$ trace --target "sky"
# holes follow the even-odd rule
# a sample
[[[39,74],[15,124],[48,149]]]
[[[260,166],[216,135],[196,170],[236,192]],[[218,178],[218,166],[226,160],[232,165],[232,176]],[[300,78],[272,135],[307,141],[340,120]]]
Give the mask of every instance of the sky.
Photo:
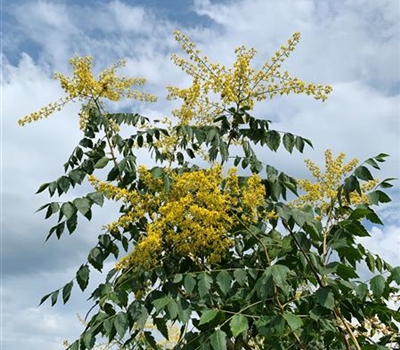
[[[264,160],[295,177],[307,177],[304,158],[310,158],[322,165],[324,151],[329,148],[336,154],[345,152],[349,160],[355,156],[361,160],[386,152],[391,156],[377,177],[400,177],[400,7],[398,0],[231,0],[216,1],[206,0],[69,1],[65,0],[2,0],[1,141],[1,348],[5,350],[52,350],[63,349],[63,339],[74,340],[83,328],[76,315],[84,315],[91,305],[86,300],[88,295],[75,290],[68,304],[51,307],[47,304],[37,307],[41,297],[70,281],[101,232],[101,226],[115,219],[115,206],[108,204],[100,211],[95,212],[92,222],[81,222],[78,232],[59,241],[51,239],[43,243],[52,222],[43,220],[43,213],[33,214],[41,204],[51,201],[46,195],[33,195],[41,183],[56,180],[63,172],[62,166],[81,137],[78,127],[78,105],[73,105],[45,120],[21,128],[16,124],[19,118],[62,96],[61,89],[52,77],[54,71],[70,73],[68,61],[75,53],[94,56],[96,69],[104,68],[117,59],[127,58],[126,74],[148,79],[147,91],[159,95],[159,101],[154,104],[119,105],[152,117],[168,116],[175,105],[165,100],[167,85],[185,86],[190,81],[170,60],[171,53],[180,51],[173,38],[173,30],[179,29],[193,39],[210,59],[228,64],[232,62],[234,49],[243,44],[258,50],[257,63],[267,60],[295,31],[301,31],[302,38],[296,50],[286,62],[284,68],[305,81],[332,85],[333,92],[324,104],[305,96],[289,96],[261,103],[254,110],[255,117],[272,119],[274,128],[299,134],[312,140],[315,148],[293,156],[284,152],[261,154]],[[385,221],[385,226],[370,227],[371,236],[362,243],[394,265],[400,265],[400,250],[399,189],[391,190],[393,202],[377,210]],[[88,188],[81,188],[64,199],[84,194]],[[92,288],[104,277],[99,274],[91,278]],[[139,161],[149,161],[142,154]]]

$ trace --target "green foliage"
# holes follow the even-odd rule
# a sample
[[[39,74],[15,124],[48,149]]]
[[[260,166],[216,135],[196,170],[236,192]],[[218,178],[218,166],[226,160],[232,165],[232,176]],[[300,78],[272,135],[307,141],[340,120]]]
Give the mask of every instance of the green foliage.
[[[172,175],[198,171],[196,161],[202,154],[212,163],[227,164],[231,162],[242,170],[247,169],[261,176],[265,192],[263,203],[257,211],[271,213],[249,224],[230,208],[225,209],[236,219],[232,228],[233,242],[216,263],[204,257],[178,254],[173,244],[157,255],[157,261],[148,268],[142,266],[118,267],[110,271],[103,282],[93,290],[90,298],[94,305],[80,339],[70,345],[69,350],[93,349],[98,338],[106,338],[111,343],[117,339],[121,349],[160,349],[159,336],[168,339],[172,322],[180,329],[180,333],[167,348],[194,350],[201,349],[225,350],[248,349],[385,349],[399,341],[399,313],[386,305],[389,299],[399,291],[400,267],[393,267],[358,243],[357,237],[369,236],[365,223],[382,224],[381,220],[371,207],[391,200],[383,190],[391,186],[391,179],[386,179],[368,194],[369,202],[351,206],[351,193],[361,193],[362,182],[374,180],[369,167],[377,169],[388,155],[382,154],[369,159],[351,173],[336,190],[337,194],[328,211],[328,216],[318,220],[319,210],[310,206],[295,207],[287,202],[288,192],[297,195],[297,183],[294,178],[261,161],[259,155],[268,151],[277,151],[282,144],[287,153],[303,152],[306,145],[312,146],[311,141],[293,133],[273,130],[270,121],[251,116],[249,107],[239,105],[223,110],[209,123],[178,123],[174,126],[162,128],[152,125],[150,120],[135,113],[108,114],[96,98],[85,109],[89,114],[81,140],[64,166],[65,172],[60,178],[39,187],[38,193],[47,190],[50,196],[67,194],[95,173],[105,174],[106,184],[114,183],[115,194],[99,189],[71,201],[46,203],[38,210],[45,210],[45,220],[58,213],[57,223],[49,230],[46,240],[55,234],[59,240],[66,233],[76,232],[81,216],[91,221],[93,204],[102,207],[105,198],[114,199],[122,191],[155,197],[170,191],[174,184]],[[75,280],[82,291],[88,289],[91,270],[103,271],[105,261],[117,261],[128,252],[135,251],[149,231],[149,214],[103,232],[72,280],[63,287],[43,297],[40,304],[49,299],[54,306],[61,295],[64,303],[69,300]],[[140,177],[134,148],[147,148],[158,165],[150,170],[151,178],[162,185],[156,190]],[[361,281],[356,268],[364,262],[374,276],[368,281]],[[126,200],[119,209],[122,216],[136,209]],[[384,330],[382,338],[375,340],[368,324]],[[128,127],[132,136],[124,138],[115,126]],[[171,139],[176,141],[172,149],[164,147]],[[242,176],[240,185],[244,187],[249,177]]]

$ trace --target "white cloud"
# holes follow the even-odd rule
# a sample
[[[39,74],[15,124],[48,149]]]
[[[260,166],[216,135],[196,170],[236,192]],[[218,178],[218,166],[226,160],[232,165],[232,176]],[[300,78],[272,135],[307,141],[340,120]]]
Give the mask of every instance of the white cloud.
[[[400,225],[387,225],[389,226],[379,227],[374,226],[370,231],[372,237],[362,237],[357,240],[364,245],[368,249],[373,253],[377,254],[386,261],[393,266],[400,266]]]
[[[4,333],[7,349],[60,349],[64,330],[79,327],[73,307],[32,309],[40,296],[68,281],[75,263],[86,255],[89,244],[93,243],[100,231],[101,224],[110,221],[104,216],[90,223],[85,223],[78,235],[61,243],[54,241],[42,248],[41,243],[49,224],[30,214],[41,200],[32,198],[39,184],[61,175],[62,165],[80,138],[77,116],[78,105],[74,105],[46,120],[21,128],[16,125],[17,119],[59,97],[62,91],[51,77],[53,71],[68,72],[68,60],[74,53],[94,55],[96,70],[119,58],[128,57],[127,74],[148,78],[149,84],[145,89],[161,96],[157,104],[135,105],[139,110],[155,117],[169,115],[172,104],[163,100],[166,84],[183,86],[189,81],[168,59],[170,52],[179,50],[171,32],[177,28],[190,35],[210,58],[227,64],[232,62],[234,48],[242,44],[256,47],[259,52],[258,64],[268,58],[295,31],[302,31],[302,40],[284,67],[303,80],[332,84],[335,90],[326,103],[317,102],[306,96],[290,96],[259,104],[254,113],[275,121],[272,127],[297,133],[312,139],[316,151],[307,150],[304,156],[322,162],[324,149],[332,148],[335,153],[343,151],[351,157],[363,159],[384,152],[393,155],[381,172],[383,176],[400,176],[400,159],[399,92],[394,88],[400,81],[399,64],[398,2],[390,0],[347,0],[342,2],[301,0],[295,2],[287,0],[278,1],[246,0],[222,2],[198,0],[193,7],[198,14],[209,17],[215,24],[201,27],[196,21],[186,26],[156,15],[148,8],[120,1],[97,2],[97,7],[79,3],[44,1],[22,2],[11,7],[17,23],[17,34],[39,51],[29,51],[29,44],[18,60],[5,57],[3,64],[2,98],[3,138],[3,182],[7,209],[4,213],[9,227],[19,228],[17,234],[7,229],[4,242],[8,244],[7,258],[20,254],[25,257],[18,269],[19,284],[9,283],[3,298],[8,304],[3,317],[8,322]],[[399,264],[399,250],[398,197],[396,193],[394,204],[378,212],[389,221],[386,227],[372,229],[372,237],[364,240],[366,245],[394,264]],[[275,155],[267,152],[264,159],[294,175],[306,175],[301,155],[292,156],[282,151]],[[40,284],[30,271],[55,270],[59,271],[58,275],[40,274]],[[74,248],[73,260],[64,254]],[[54,257],[59,257],[59,263],[48,266]],[[23,274],[23,265],[33,265]],[[14,298],[24,303],[11,302]]]

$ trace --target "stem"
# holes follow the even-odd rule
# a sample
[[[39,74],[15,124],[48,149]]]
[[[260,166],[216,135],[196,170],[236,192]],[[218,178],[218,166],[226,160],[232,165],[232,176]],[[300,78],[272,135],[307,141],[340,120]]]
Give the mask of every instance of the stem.
[[[309,258],[306,253],[297,240],[294,235],[293,231],[284,223],[284,226],[291,236],[295,242],[296,246],[300,249],[302,253],[310,267],[314,275],[315,276],[320,287],[324,287],[326,285],[322,281],[316,269]],[[345,327],[348,334],[352,340],[357,350],[362,350],[356,338],[347,321],[341,313],[338,307],[336,305],[333,311],[336,319],[341,321]],[[351,348],[349,347],[347,339],[344,337],[343,339],[346,345],[347,349],[351,350]],[[340,327],[339,329],[340,333],[341,331]]]
[[[108,131],[105,127],[105,135],[108,146],[110,150],[111,157],[115,167],[118,167],[118,164],[117,159],[114,152],[114,149],[111,142],[110,138],[108,134],[109,129]],[[102,112],[102,110],[97,98],[95,98],[94,101],[100,113]],[[122,178],[120,174],[118,175],[118,179],[122,184]]]

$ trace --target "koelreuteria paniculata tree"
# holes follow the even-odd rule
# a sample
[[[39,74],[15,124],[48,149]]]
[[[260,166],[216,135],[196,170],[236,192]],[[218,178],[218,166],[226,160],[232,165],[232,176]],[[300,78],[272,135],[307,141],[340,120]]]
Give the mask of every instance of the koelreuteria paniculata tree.
[[[74,284],[84,291],[88,286],[91,269],[102,271],[105,261],[115,261],[115,266],[92,292],[93,307],[87,317],[85,329],[79,339],[69,345],[70,350],[92,349],[100,338],[123,349],[214,349],[387,349],[399,343],[399,313],[386,304],[399,295],[400,267],[393,267],[358,242],[357,238],[371,235],[365,225],[382,223],[373,207],[391,200],[383,190],[392,186],[389,179],[381,181],[374,178],[370,170],[378,168],[388,155],[380,154],[360,164],[356,159],[344,164],[344,153],[334,157],[331,151],[326,152],[326,172],[309,160],[307,165],[316,181],[297,180],[261,160],[260,154],[278,149],[282,145],[290,153],[303,150],[311,141],[293,133],[273,130],[271,121],[250,114],[256,104],[286,94],[305,94],[324,102],[331,91],[330,86],[304,82],[282,70],[282,64],[299,42],[300,34],[296,33],[258,70],[251,65],[256,51],[242,46],[235,50],[236,60],[231,67],[211,62],[186,35],[176,31],[176,38],[187,57],[172,56],[173,62],[192,78],[190,87],[168,87],[168,98],[183,102],[163,123],[132,112],[108,113],[106,103],[124,98],[152,102],[156,97],[141,90],[144,79],[119,77],[115,72],[124,64],[121,60],[95,77],[92,72],[92,58],[75,56],[72,60],[73,77],[55,74],[67,96],[20,120],[21,125],[49,116],[70,101],[79,100],[82,104],[79,122],[83,137],[64,166],[65,174],[55,181],[43,184],[39,189],[61,197],[78,185],[91,184],[92,192],[69,201],[55,201],[42,206],[46,219],[58,215],[57,224],[50,229],[47,239],[76,231],[79,218],[91,219],[93,205],[102,206],[105,199],[121,203],[119,218],[104,227],[95,245],[70,282],[42,298],[41,303],[49,298],[54,306],[60,296],[65,304],[69,300]],[[137,165],[136,149],[147,148],[155,166]],[[373,277],[366,281],[357,272],[363,263]],[[172,343],[170,329],[180,330]],[[130,131],[131,136],[123,138],[120,128]]]

